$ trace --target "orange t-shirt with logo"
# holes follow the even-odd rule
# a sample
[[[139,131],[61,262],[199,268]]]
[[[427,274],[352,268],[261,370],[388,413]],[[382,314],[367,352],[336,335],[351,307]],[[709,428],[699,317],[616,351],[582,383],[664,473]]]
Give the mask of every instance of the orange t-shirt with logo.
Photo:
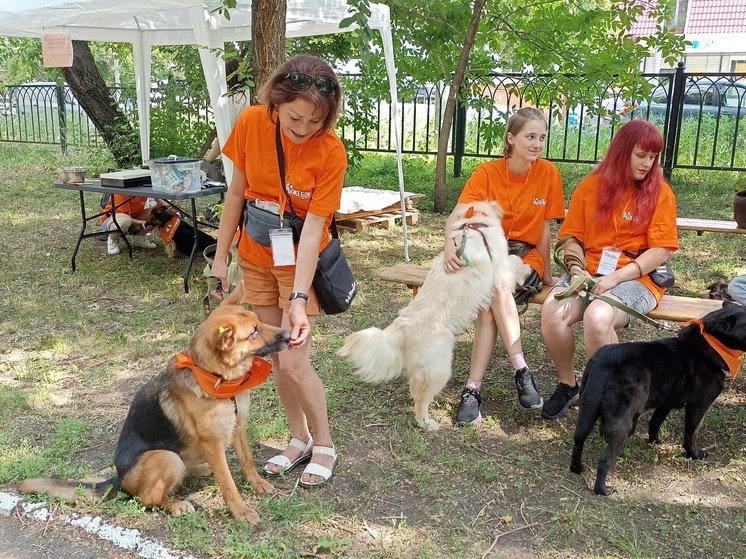
[[[131,196],[115,194],[113,196],[114,205],[118,205],[115,213],[125,213],[131,216],[137,216],[145,209],[145,205],[148,199],[145,197],[135,197],[125,203],[122,203]],[[112,207],[111,203],[105,206],[104,211],[105,213],[100,218],[102,222],[109,217],[108,213]]]
[[[507,238],[528,243],[535,246],[539,243],[545,220],[563,218],[565,213],[562,181],[559,171],[553,163],[543,159],[538,159],[532,164],[529,172],[521,176],[511,173],[508,168],[508,158],[501,158],[496,160],[484,163],[477,167],[467,182],[458,200],[459,203],[471,203],[479,201],[494,200],[499,203],[504,212],[502,223],[503,229]],[[538,249],[534,248],[524,256],[523,261],[533,267],[541,278],[544,271],[544,260]]]
[[[599,224],[596,219],[596,210],[598,203],[599,175],[590,175],[581,182],[573,193],[567,215],[558,233],[559,238],[569,235],[576,237],[584,244],[589,273],[595,274],[604,248],[611,247],[637,254],[643,249],[659,247],[674,251],[678,249],[678,233],[676,223],[676,203],[674,194],[669,184],[661,179],[660,190],[653,214],[647,226],[643,228],[638,225],[639,219],[635,215],[635,204],[633,197],[635,187],[629,186],[627,195],[612,213],[612,223]],[[659,302],[666,290],[654,284],[647,274],[638,280],[651,291]],[[629,264],[634,257],[622,252],[617,263],[617,269]]]
[[[296,144],[288,139],[281,133],[283,150],[285,155],[285,171],[286,187],[294,210],[299,217],[304,218],[309,212],[315,215],[328,216],[325,226],[320,251],[324,249],[329,241],[328,227],[335,211],[339,209],[344,178],[347,167],[347,157],[344,144],[332,130],[325,134],[311,139],[302,144]],[[275,137],[276,129],[275,122],[268,117],[266,105],[256,105],[245,108],[241,113],[235,126],[222,151],[246,176],[245,199],[258,199],[279,203],[285,211],[289,212],[286,196],[281,187]],[[274,267],[271,248],[259,244],[243,233],[237,250],[242,257],[256,265],[268,267]],[[281,267],[292,270],[293,266]]]

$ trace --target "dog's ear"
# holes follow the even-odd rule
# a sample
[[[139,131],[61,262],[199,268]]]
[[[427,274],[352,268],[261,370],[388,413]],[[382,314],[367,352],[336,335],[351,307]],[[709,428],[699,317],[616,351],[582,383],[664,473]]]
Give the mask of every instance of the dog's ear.
[[[233,324],[228,323],[224,323],[218,325],[214,332],[214,338],[216,347],[222,350],[225,350],[233,345],[234,341],[235,328]]]
[[[497,201],[490,201],[489,203],[498,219],[502,219],[504,215],[504,211],[500,205]]]

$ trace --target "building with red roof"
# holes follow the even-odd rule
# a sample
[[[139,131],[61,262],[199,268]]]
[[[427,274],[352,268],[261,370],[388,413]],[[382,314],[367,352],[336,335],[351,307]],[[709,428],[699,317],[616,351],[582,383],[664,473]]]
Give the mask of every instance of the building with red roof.
[[[667,22],[667,26],[682,34],[692,44],[686,47],[684,60],[687,71],[716,72],[742,72],[746,75],[746,0],[676,0],[674,9]],[[657,23],[648,15],[638,17],[632,29],[633,36],[642,36],[654,33]],[[642,70],[649,72],[666,71],[666,66],[659,56],[653,55],[644,61]],[[640,0],[644,2],[657,2],[657,0]]]

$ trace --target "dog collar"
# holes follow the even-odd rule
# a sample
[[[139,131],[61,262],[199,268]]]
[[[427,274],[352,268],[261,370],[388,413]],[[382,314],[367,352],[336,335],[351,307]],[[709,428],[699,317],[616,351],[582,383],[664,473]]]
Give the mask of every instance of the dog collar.
[[[694,319],[683,324],[682,328],[689,325],[698,325],[702,335],[707,342],[721,357],[725,361],[731,376],[731,382],[733,382],[737,376],[743,355],[742,351],[729,348],[724,345],[715,337],[704,330],[704,325],[701,319]]]
[[[475,230],[481,235],[489,258],[492,260],[492,257],[489,245],[485,236],[481,229],[489,226],[485,223],[466,223],[458,229],[464,231],[468,229]],[[462,236],[461,244],[456,253],[457,256],[464,259],[469,265],[471,268],[471,263],[468,258],[464,253],[466,241],[465,232]]]
[[[176,358],[176,363],[172,366],[177,369],[190,369],[201,388],[209,395],[223,399],[233,398],[238,393],[255,388],[267,380],[272,369],[271,363],[261,358],[255,356],[251,367],[240,379],[232,381],[226,381],[221,376],[208,371],[196,365],[190,353],[177,353]]]

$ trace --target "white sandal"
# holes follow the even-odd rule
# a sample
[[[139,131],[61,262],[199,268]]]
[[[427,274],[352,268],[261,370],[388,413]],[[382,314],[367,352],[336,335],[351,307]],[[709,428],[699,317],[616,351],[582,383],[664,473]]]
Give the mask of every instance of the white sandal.
[[[292,437],[288,445],[296,448],[302,451],[301,456],[294,461],[291,462],[287,456],[281,454],[273,457],[268,460],[263,469],[264,475],[271,478],[286,474],[292,472],[295,468],[304,463],[308,462],[311,458],[313,446],[313,439],[311,436],[307,443]],[[268,470],[267,466],[271,464],[281,467],[277,472]]]
[[[306,489],[311,489],[320,487],[330,482],[333,477],[335,470],[339,460],[338,456],[335,451],[334,447],[314,446],[311,454],[322,454],[334,457],[334,461],[331,469],[312,462],[307,465],[302,474],[307,474],[322,477],[321,481],[314,483],[303,482],[300,478],[297,484]]]

